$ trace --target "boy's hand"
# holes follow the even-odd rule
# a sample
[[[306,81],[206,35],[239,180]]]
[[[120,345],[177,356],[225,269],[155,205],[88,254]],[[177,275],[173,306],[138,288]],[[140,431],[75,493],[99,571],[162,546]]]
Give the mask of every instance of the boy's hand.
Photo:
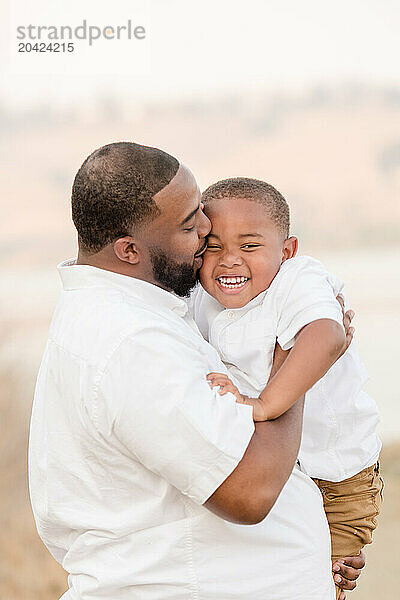
[[[339,596],[339,600],[345,600],[346,596],[344,590],[354,590],[357,584],[356,581],[361,574],[361,570],[365,565],[365,555],[361,551],[359,555],[351,557],[346,557],[333,563],[332,569],[334,574],[334,581],[342,590]]]
[[[261,398],[250,398],[241,394],[238,389],[225,374],[212,372],[207,375],[207,380],[212,388],[216,386],[220,386],[218,392],[220,395],[224,395],[228,392],[234,394],[238,403],[249,405],[253,407],[253,420],[257,422],[267,420],[265,413],[263,404]]]
[[[206,378],[209,383],[211,388],[216,386],[220,386],[218,393],[221,395],[225,395],[228,391],[235,395],[237,402],[243,403],[245,397],[241,395],[238,389],[232,382],[226,374],[212,372],[208,374]]]

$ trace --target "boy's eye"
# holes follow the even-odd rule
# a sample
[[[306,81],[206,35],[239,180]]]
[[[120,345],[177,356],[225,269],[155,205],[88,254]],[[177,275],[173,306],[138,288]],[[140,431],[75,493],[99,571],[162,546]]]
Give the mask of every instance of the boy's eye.
[[[207,250],[216,250],[220,249],[220,246],[213,244],[207,244]]]
[[[252,243],[253,244],[246,244],[241,246],[242,249],[251,249],[260,247],[260,244],[256,244]]]

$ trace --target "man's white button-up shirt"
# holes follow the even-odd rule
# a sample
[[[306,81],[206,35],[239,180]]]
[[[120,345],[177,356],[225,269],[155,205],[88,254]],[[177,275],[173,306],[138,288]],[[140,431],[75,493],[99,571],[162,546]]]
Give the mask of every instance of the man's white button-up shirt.
[[[231,394],[222,397],[206,383],[207,372],[225,370],[216,352],[201,336],[190,316],[184,301],[152,284],[119,274],[66,261],[59,268],[64,288],[54,315],[37,382],[30,429],[29,470],[31,500],[38,531],[49,550],[69,573],[69,590],[62,598],[74,600],[104,599],[111,600],[220,600],[246,598],[257,600],[268,598],[326,599],[332,591],[329,570],[329,540],[318,493],[302,473],[293,474],[277,502],[282,507],[265,520],[266,525],[246,527],[225,522],[201,506],[239,463],[254,431],[250,407],[237,404]],[[298,524],[298,495],[304,499],[305,513]]]

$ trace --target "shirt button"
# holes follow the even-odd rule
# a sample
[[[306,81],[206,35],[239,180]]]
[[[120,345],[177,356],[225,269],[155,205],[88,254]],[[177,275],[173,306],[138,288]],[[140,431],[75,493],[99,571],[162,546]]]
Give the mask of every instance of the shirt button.
[[[233,311],[229,311],[228,314],[228,316],[230,319],[234,318],[234,313]]]

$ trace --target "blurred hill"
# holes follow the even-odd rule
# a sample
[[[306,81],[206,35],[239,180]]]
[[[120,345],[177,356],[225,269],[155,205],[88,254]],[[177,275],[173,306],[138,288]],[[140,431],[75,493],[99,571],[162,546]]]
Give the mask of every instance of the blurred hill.
[[[12,267],[54,264],[57,260],[74,253],[74,233],[69,214],[69,199],[73,176],[85,157],[95,148],[112,141],[131,140],[164,148],[191,167],[202,188],[216,180],[231,176],[245,175],[264,179],[276,186],[286,197],[292,208],[293,230],[315,248],[392,245],[398,241],[400,217],[400,89],[371,89],[355,85],[332,89],[321,88],[298,94],[254,94],[211,99],[207,102],[185,102],[180,105],[160,103],[136,105],[122,97],[117,100],[104,97],[92,104],[59,108],[47,106],[35,107],[22,113],[0,104],[0,183],[2,192],[0,202],[0,266]]]

